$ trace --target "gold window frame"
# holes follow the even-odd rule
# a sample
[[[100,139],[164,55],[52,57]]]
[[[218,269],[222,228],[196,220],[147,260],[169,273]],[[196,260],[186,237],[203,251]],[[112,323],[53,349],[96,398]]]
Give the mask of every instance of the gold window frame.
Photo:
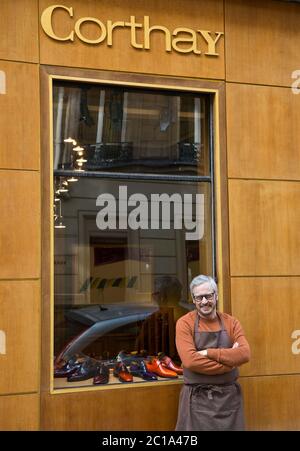
[[[173,384],[182,384],[182,380],[158,381],[152,385],[147,382],[129,385],[117,384],[110,386],[100,386],[54,389],[53,384],[54,322],[54,246],[53,225],[53,136],[53,103],[52,96],[53,80],[62,80],[143,88],[149,88],[190,92],[209,93],[213,95],[213,121],[214,189],[215,219],[215,244],[216,264],[219,292],[219,303],[218,307],[220,311],[230,311],[228,224],[227,167],[226,158],[225,113],[225,83],[221,81],[209,81],[197,79],[170,77],[81,69],[75,69],[52,66],[41,66],[40,72],[41,92],[41,177],[42,209],[42,325],[41,337],[42,341],[41,352],[41,391],[46,394],[66,394],[74,392],[83,392],[133,388],[166,386]]]

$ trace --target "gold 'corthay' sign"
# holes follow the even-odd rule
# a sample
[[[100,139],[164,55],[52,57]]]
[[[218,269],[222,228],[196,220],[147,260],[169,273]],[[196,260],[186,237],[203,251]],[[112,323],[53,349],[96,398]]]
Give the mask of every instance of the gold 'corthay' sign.
[[[165,37],[165,52],[171,52],[174,50],[179,53],[211,56],[215,57],[220,56],[216,49],[224,32],[213,32],[205,30],[195,30],[183,27],[178,27],[171,31],[166,27],[161,25],[154,25],[150,26],[150,20],[149,16],[144,16],[143,22],[137,22],[135,16],[130,16],[129,22],[121,21],[113,22],[109,19],[105,23],[94,17],[83,17],[79,19],[74,23],[73,16],[73,8],[62,5],[52,5],[45,9],[41,16],[41,25],[45,33],[51,38],[58,41],[74,42],[75,36],[82,42],[92,45],[97,45],[103,43],[110,47],[113,46],[113,38],[114,34],[120,32],[120,29],[129,28],[131,35],[130,43],[133,48],[141,50],[150,50],[150,35],[158,31],[164,33]],[[70,17],[69,22],[70,29],[69,34],[57,36],[53,28],[52,17],[55,10],[63,10],[67,11]],[[83,24],[95,23],[99,30],[99,34],[97,38],[93,39],[88,39],[84,34],[82,30]]]

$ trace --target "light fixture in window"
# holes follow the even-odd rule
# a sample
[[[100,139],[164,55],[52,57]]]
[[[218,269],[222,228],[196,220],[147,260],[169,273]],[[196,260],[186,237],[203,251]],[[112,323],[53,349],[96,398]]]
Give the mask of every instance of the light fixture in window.
[[[57,225],[56,223],[54,227],[58,229],[65,229],[66,227],[63,223],[63,221],[62,223],[63,217],[61,211],[61,201],[60,199],[59,206],[59,217],[56,213],[55,216],[55,221],[57,220],[59,221]],[[56,211],[56,207],[55,205],[55,209]]]
[[[67,193],[69,191],[68,188],[68,181],[62,178],[61,177],[58,185],[56,182],[55,193],[55,194],[60,195],[62,193]]]
[[[60,178],[59,192],[61,193],[65,193],[69,191],[68,188],[68,181],[66,179],[62,178]]]
[[[78,181],[78,179],[72,176],[72,177],[66,180],[69,182],[73,182],[71,183],[76,182]]]
[[[73,148],[73,151],[77,152],[81,152],[84,151],[84,148],[80,146],[77,146]]]
[[[55,228],[58,229],[65,229],[66,227],[60,220],[59,224],[55,225]]]
[[[56,206],[55,203],[53,207],[54,213],[54,221],[56,221],[58,217],[58,214],[56,212]]]

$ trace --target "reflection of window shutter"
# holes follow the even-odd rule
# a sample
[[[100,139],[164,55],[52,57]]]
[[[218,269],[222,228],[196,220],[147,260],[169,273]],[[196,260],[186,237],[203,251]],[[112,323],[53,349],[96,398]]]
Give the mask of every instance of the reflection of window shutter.
[[[104,288],[106,284],[107,280],[105,277],[103,280],[102,278],[97,286],[97,289],[104,289]]]
[[[93,277],[88,277],[90,278],[87,278],[85,282],[83,284],[79,291],[80,293],[86,291],[89,287],[93,279]]]
[[[133,288],[136,283],[137,279],[137,276],[134,276],[129,278],[127,277],[119,277],[111,279],[103,278],[102,279],[98,277],[95,278],[91,277],[87,279],[86,280],[82,286],[79,291],[81,293],[87,291],[90,287],[90,289],[93,288],[102,289],[110,287],[117,288],[121,288],[125,287],[129,288]]]
[[[137,277],[135,276],[133,277],[131,277],[127,285],[127,288],[133,288],[133,287],[135,284],[137,280]]]

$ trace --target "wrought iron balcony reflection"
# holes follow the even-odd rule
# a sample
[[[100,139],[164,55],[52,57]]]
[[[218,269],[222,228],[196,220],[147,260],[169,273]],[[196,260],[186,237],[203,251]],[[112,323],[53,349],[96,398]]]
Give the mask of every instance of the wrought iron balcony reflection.
[[[185,163],[193,164],[197,164],[200,160],[201,158],[201,147],[204,145],[200,143],[190,142],[180,142],[178,143],[179,151],[179,161]]]
[[[128,162],[132,160],[133,156],[133,146],[132,142],[100,142],[102,143],[90,144],[85,146],[86,150],[87,164],[88,168],[90,166],[95,167],[108,165],[109,166],[117,162]]]
[[[203,156],[202,149],[204,145],[200,143],[181,141],[166,149],[162,149],[159,156],[154,157],[143,155],[139,158],[134,158],[133,153],[133,142],[104,142],[92,144],[83,144],[84,152],[84,157],[86,160],[83,170],[88,171],[107,169],[114,169],[132,166],[138,167],[139,166],[159,169],[160,168],[174,168],[175,171],[177,166],[184,166],[189,167],[194,166],[198,166]],[[65,165],[59,165],[58,169],[62,168],[71,170],[74,166],[74,156],[72,161],[63,163]],[[136,154],[142,154],[142,151],[138,152]],[[174,156],[170,159],[170,154]],[[157,154],[157,148],[155,153]]]

